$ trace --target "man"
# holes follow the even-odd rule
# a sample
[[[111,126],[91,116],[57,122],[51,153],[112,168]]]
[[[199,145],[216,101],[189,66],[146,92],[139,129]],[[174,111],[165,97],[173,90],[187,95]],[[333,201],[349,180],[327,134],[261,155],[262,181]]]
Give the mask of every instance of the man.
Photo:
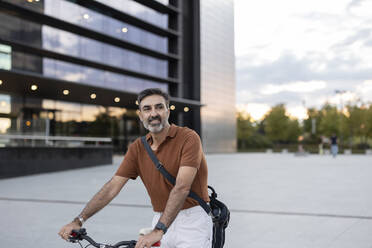
[[[162,163],[166,170],[176,178],[175,186],[171,185],[155,167],[139,138],[130,145],[124,159],[116,173],[88,203],[81,213],[70,223],[61,228],[59,234],[62,238],[67,240],[72,230],[80,228],[85,221],[109,203],[120,191],[129,179],[135,179],[140,176],[150,197],[155,214],[152,224],[154,228],[151,233],[139,238],[136,248],[149,247],[161,239],[161,247],[168,248],[210,248],[212,240],[212,221],[210,216],[198,205],[197,201],[187,197],[191,189],[205,201],[209,201],[207,186],[207,167],[199,136],[193,130],[168,124],[170,112],[169,105],[169,95],[158,89],[147,89],[138,94],[139,114],[140,120],[149,132],[145,137],[157,157]]]
[[[333,158],[336,158],[336,156],[338,153],[338,142],[337,137],[335,133],[334,132],[330,138],[331,140],[331,151]]]

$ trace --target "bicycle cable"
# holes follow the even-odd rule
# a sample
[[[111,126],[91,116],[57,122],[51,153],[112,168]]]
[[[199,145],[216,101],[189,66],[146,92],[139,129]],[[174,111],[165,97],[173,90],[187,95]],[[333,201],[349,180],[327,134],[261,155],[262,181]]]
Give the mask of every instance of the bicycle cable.
[[[83,248],[82,243],[81,245],[80,241],[77,240],[77,243],[81,246],[79,247]]]

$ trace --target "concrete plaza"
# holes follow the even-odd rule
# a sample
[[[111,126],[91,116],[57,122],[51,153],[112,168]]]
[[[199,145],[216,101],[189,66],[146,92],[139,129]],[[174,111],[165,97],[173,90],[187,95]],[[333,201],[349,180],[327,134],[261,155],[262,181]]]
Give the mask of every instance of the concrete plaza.
[[[342,155],[334,159],[329,156],[312,155],[304,157],[297,157],[291,154],[211,154],[207,156],[209,168],[209,184],[214,186],[223,201],[231,208],[231,222],[227,232],[227,239],[225,247],[277,248],[372,248],[372,156],[362,155]],[[85,204],[114,173],[122,158],[115,157],[113,165],[8,179],[0,180],[0,237],[1,247],[24,248],[24,247],[59,248],[80,247],[76,244],[66,243],[57,236],[60,227],[78,214]],[[152,211],[148,197],[140,180],[131,180],[115,200],[107,207],[87,222],[85,226],[92,237],[100,242],[136,239],[140,228],[149,226],[152,218]]]

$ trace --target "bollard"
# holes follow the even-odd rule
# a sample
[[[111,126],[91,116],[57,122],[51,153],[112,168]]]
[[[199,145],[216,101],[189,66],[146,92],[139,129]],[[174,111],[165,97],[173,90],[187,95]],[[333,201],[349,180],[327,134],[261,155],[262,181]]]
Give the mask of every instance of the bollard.
[[[351,155],[352,153],[351,149],[345,149],[344,152],[345,155]]]

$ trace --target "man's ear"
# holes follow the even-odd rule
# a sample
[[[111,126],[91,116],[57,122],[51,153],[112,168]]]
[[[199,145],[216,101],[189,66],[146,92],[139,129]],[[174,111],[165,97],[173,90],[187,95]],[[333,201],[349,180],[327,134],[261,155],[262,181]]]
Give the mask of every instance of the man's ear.
[[[138,114],[138,115],[141,122],[143,121],[142,116],[142,114],[140,110]]]
[[[167,111],[168,111],[167,116],[168,119],[170,115],[170,108],[168,108]]]

